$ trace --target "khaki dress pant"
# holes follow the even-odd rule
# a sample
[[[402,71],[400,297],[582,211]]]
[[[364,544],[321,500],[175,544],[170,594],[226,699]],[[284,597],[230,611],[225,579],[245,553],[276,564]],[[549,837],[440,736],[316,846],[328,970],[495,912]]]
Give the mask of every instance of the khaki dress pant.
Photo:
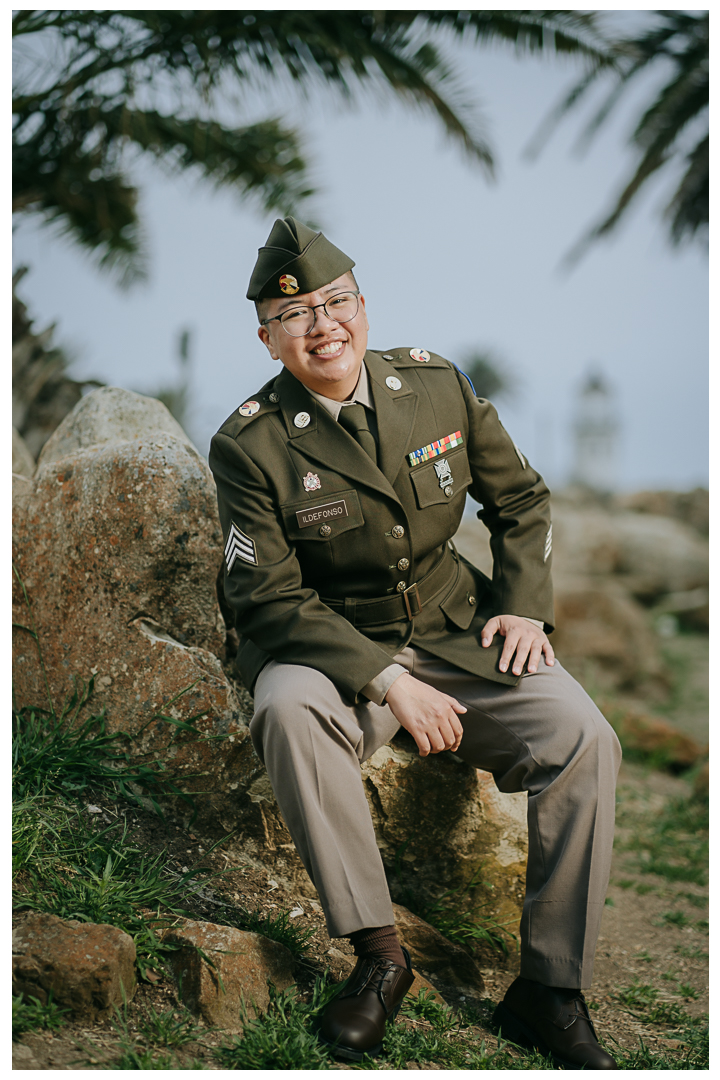
[[[408,647],[394,658],[417,678],[458,699],[468,710],[460,718],[464,732],[458,755],[474,767],[491,772],[501,792],[528,792],[528,856],[525,899],[521,925],[521,975],[548,985],[589,988],[609,874],[614,827],[615,783],[622,753],[615,733],[579,684],[557,662],[551,668],[541,659],[537,674],[523,676],[515,687],[499,684],[466,672],[418,648]],[[331,936],[344,936],[361,928],[393,924],[392,905],[363,787],[360,764],[394,736],[399,726],[389,707],[369,703],[349,707],[331,681],[313,668],[271,662],[260,672],[255,691],[256,710],[250,728],[255,749],[266,766],[279,806],[300,856],[318,892]]]

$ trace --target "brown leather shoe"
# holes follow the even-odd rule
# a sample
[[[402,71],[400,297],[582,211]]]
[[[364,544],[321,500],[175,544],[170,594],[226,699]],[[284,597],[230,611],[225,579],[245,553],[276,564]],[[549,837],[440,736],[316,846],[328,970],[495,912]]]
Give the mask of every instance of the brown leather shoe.
[[[360,958],[341,993],[330,1002],[321,1019],[320,1040],[329,1046],[335,1056],[359,1062],[365,1054],[376,1056],[381,1050],[387,1023],[394,1021],[403,1000],[415,979],[409,955],[403,947],[407,969],[386,959],[370,957]]]
[[[537,1049],[544,1055],[551,1055],[555,1064],[568,1068],[584,1068],[590,1070],[617,1069],[615,1060],[599,1046],[596,1035],[583,994],[578,990],[551,987],[520,977],[515,980],[507,990],[504,1000],[496,1008],[493,1019],[503,1038],[526,1047]]]

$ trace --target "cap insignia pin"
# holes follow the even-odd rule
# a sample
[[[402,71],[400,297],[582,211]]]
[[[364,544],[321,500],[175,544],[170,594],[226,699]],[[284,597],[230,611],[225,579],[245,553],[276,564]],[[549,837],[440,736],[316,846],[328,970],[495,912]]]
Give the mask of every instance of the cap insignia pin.
[[[300,412],[296,414],[293,421],[296,427],[301,429],[306,427],[310,424],[311,420],[310,415],[306,412]]]
[[[319,476],[309,471],[302,480],[303,485],[306,492],[310,492],[318,490],[321,488],[321,482]]]
[[[238,410],[239,413],[244,416],[253,416],[260,408],[260,403],[254,400],[250,400],[241,405]]]
[[[292,274],[282,274],[279,279],[279,285],[281,290],[288,295],[293,295],[299,291],[299,285],[297,280]]]
[[[392,390],[396,391],[402,388],[401,380],[394,376],[388,376],[385,381],[387,386]]]
[[[427,350],[416,348],[410,350],[409,354],[412,359],[418,362],[429,362],[431,358],[430,354]]]

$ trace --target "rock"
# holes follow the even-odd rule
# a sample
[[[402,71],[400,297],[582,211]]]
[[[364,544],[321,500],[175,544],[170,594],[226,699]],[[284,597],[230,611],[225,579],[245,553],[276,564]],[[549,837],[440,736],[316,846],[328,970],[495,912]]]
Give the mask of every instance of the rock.
[[[179,946],[179,950],[171,954],[168,962],[178,983],[178,991],[182,1001],[190,1011],[199,1016],[210,1026],[223,1028],[228,1034],[242,1031],[241,1009],[244,1001],[249,1015],[256,1016],[268,1007],[269,1000],[268,981],[279,991],[293,984],[293,967],[292,956],[286,947],[259,934],[229,927],[183,919],[180,925],[163,931],[163,943]],[[213,962],[213,967],[202,957],[201,951]]]
[[[12,434],[12,473],[32,477],[35,471],[35,460],[27,445],[17,429],[13,425]]]
[[[392,743],[379,749],[361,768],[380,850],[387,872],[392,896],[418,910],[440,902],[444,907],[465,913],[469,921],[480,927],[486,926],[501,934],[518,932],[523,899],[527,853],[527,794],[507,794],[499,792],[491,775],[471,767],[448,752],[421,759],[409,737],[399,734]],[[486,953],[487,947],[479,940],[478,949]]]
[[[13,993],[33,997],[45,1004],[50,993],[57,1006],[71,1008],[74,1018],[94,1021],[112,1015],[114,1007],[121,1007],[124,999],[131,1000],[135,991],[135,946],[131,937],[113,926],[64,920],[52,915],[40,913],[28,916],[13,932]]]
[[[612,706],[607,709],[607,714],[624,747],[625,751],[640,754],[644,758],[653,758],[659,765],[667,766],[677,771],[684,771],[697,763],[706,750],[691,736],[681,731],[665,720],[630,709],[621,709],[617,706]]]
[[[705,537],[709,531],[709,493],[707,489],[699,487],[688,492],[664,491],[645,491],[617,497],[615,503],[622,508],[664,517],[671,517],[691,526]]]
[[[550,638],[557,657],[574,674],[581,679],[590,672],[586,670],[589,661],[592,665],[592,676],[600,675],[602,682],[619,689],[635,689],[653,679],[657,687],[667,687],[667,675],[658,651],[657,641],[650,629],[645,612],[618,582],[611,578],[602,579],[558,574],[555,589],[555,615],[557,627]]]
[[[426,996],[430,997],[438,1004],[447,1006],[447,1002],[443,996],[434,984],[416,971],[414,981],[408,992],[408,996],[417,998],[424,989],[427,993]]]
[[[395,925],[401,944],[405,946],[410,954],[415,969],[441,986],[449,986],[468,997],[479,999],[483,996],[485,985],[478,962],[457,944],[451,942],[436,929],[401,905],[394,904]]]
[[[38,465],[46,465],[88,448],[116,442],[140,442],[151,436],[170,435],[197,453],[189,438],[164,405],[158,400],[116,387],[102,387],[86,395],[56,429],[45,444],[38,460]]]
[[[18,1042],[13,1042],[12,1049],[12,1070],[38,1070],[39,1064],[30,1047]]]

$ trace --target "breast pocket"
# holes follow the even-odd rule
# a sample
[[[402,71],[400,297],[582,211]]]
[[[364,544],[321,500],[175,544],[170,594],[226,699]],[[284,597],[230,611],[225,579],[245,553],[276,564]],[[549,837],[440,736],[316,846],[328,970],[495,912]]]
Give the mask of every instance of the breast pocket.
[[[429,462],[411,469],[410,474],[418,507],[422,509],[432,505],[449,503],[472,483],[472,478],[466,450],[461,448],[451,453],[441,455]]]
[[[284,524],[288,538],[295,541],[310,541],[327,542],[365,523],[357,491],[351,488],[334,494],[312,500],[296,501],[281,507]]]

